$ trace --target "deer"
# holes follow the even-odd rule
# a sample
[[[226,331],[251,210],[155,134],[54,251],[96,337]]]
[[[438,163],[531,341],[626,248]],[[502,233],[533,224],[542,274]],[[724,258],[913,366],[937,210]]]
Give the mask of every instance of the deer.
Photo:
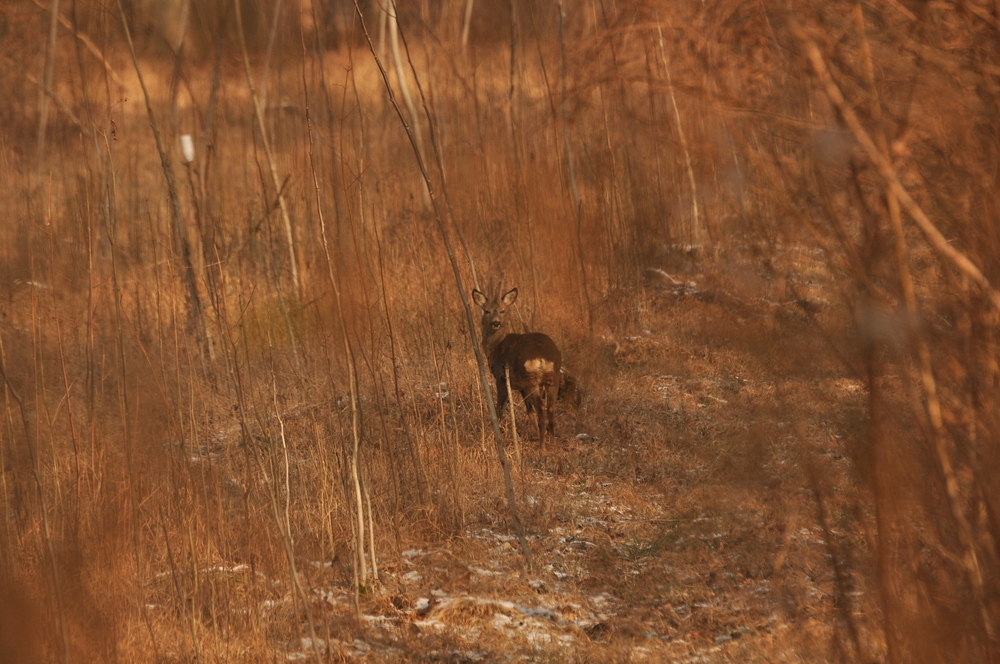
[[[529,413],[534,410],[537,414],[540,446],[544,449],[546,434],[554,439],[554,411],[560,385],[561,353],[553,340],[545,334],[538,332],[523,334],[509,332],[506,315],[508,309],[516,300],[518,292],[516,287],[501,295],[503,289],[497,289],[496,295],[489,297],[477,289],[472,290],[473,301],[483,310],[481,322],[483,348],[497,388],[496,414],[500,416],[508,401],[508,374],[510,387],[520,392]]]

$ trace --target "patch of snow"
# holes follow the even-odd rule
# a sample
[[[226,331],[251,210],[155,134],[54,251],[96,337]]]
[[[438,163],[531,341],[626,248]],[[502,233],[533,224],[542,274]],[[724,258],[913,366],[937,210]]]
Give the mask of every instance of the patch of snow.
[[[502,612],[497,612],[492,615],[490,621],[491,626],[494,630],[501,631],[513,626],[518,626],[510,615]]]
[[[468,568],[474,575],[485,576],[498,576],[502,575],[502,572],[496,571],[487,570],[479,568],[473,567]]]
[[[249,565],[243,564],[238,564],[234,566],[227,566],[219,565],[202,568],[198,570],[198,574],[209,574],[217,572],[222,572],[234,574],[244,572],[250,570]],[[152,576],[152,580],[157,580],[170,577],[174,574],[173,570],[163,571]],[[263,576],[259,572],[257,576]]]
[[[15,279],[14,282],[15,285],[21,285],[23,284],[35,288],[40,289],[47,290],[52,287],[42,282],[32,280],[28,280],[24,281],[20,279]]]
[[[309,561],[309,564],[315,569],[325,569],[330,568],[334,565],[329,561]]]
[[[443,623],[434,619],[427,620],[415,621],[412,623],[422,629],[432,629],[436,631],[440,631],[445,629],[448,627]]]
[[[586,546],[596,546],[596,544],[587,540],[581,539],[571,535],[571,536],[560,539],[560,543],[566,544],[570,544]]]
[[[603,592],[598,594],[591,597],[591,601],[593,602],[595,606],[600,607],[606,604],[617,602],[616,598],[605,592]]]
[[[445,382],[439,382],[441,383],[432,384],[425,387],[423,386],[418,386],[414,389],[419,392],[430,392],[435,398],[443,400],[448,398],[450,395],[449,385]]]
[[[543,608],[533,608],[514,605],[514,608],[526,615],[541,618],[547,620],[556,620],[557,618],[553,611]]]
[[[299,647],[303,650],[313,650],[317,649],[324,653],[328,645],[325,640],[318,638],[314,642],[311,637],[301,637]]]
[[[322,601],[333,606],[337,605],[339,603],[348,603],[349,599],[345,594],[337,594],[335,591],[327,589],[313,589],[313,595]]]

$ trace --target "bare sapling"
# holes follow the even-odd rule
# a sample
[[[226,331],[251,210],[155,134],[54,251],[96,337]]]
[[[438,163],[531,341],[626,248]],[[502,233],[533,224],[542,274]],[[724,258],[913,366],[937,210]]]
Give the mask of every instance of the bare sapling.
[[[477,289],[472,291],[473,300],[484,310],[481,321],[483,346],[497,389],[496,413],[501,415],[509,397],[508,378],[510,387],[519,391],[524,399],[528,412],[536,411],[537,415],[540,445],[544,448],[546,434],[554,438],[554,412],[560,385],[561,353],[552,339],[545,334],[537,332],[522,334],[509,332],[506,316],[507,310],[516,300],[518,292],[516,288],[502,294],[501,288],[490,298]]]

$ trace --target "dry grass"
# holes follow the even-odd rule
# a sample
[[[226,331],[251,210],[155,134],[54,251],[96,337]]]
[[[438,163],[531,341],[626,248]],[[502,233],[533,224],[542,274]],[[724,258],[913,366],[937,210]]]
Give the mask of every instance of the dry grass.
[[[464,2],[402,8],[410,90],[421,113],[424,155],[447,240],[426,203],[414,153],[348,5],[318,32],[286,7],[267,59],[269,3],[244,3],[252,70],[265,97],[264,124],[291,224],[291,253],[229,14],[199,16],[185,58],[167,56],[170,28],[135,2],[125,4],[175,185],[169,189],[116,5],[82,1],[62,10],[90,41],[62,30],[49,53],[47,13],[37,5],[0,9],[0,81],[16,104],[0,104],[0,191],[8,205],[0,239],[0,351],[4,386],[0,460],[0,661],[496,661],[994,661],[998,617],[996,408],[1000,382],[993,294],[895,210],[892,192],[807,56],[812,45],[910,197],[990,283],[997,279],[997,17],[986,3],[867,6],[840,1],[821,7],[646,1],[623,7],[567,3],[565,25],[545,3],[516,2],[510,12],[477,6],[468,52],[457,41]],[[557,444],[542,453],[519,404],[520,450],[511,446],[517,503],[537,568],[526,569],[507,505],[466,318],[446,254],[455,249],[464,291],[496,277],[520,288],[515,319],[556,339],[584,397],[558,409]],[[184,164],[178,137],[193,134],[197,161]],[[55,74],[44,103],[45,60],[52,56]],[[377,42],[375,9],[365,15]]]

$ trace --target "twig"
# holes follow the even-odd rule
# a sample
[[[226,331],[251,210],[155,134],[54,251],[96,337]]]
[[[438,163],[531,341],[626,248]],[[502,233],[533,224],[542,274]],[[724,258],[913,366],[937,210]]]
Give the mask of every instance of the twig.
[[[36,444],[33,440],[26,404],[10,380],[5,367],[5,352],[0,338],[0,380],[2,380],[8,394],[17,402],[24,430],[25,440],[30,459],[32,476],[38,501],[41,524],[41,535],[45,548],[47,560],[50,568],[55,596],[59,627],[62,662],[66,664],[70,663],[69,640],[62,586],[54,548],[49,520],[49,508],[42,485]]]
[[[125,84],[105,57],[101,51],[88,36],[80,32],[74,27],[70,21],[60,14],[57,14],[58,23],[73,33],[74,37],[80,41],[98,60],[100,60],[111,79],[121,88],[125,88]],[[50,11],[50,8],[45,6],[38,0],[31,0],[35,5],[46,11]]]
[[[881,153],[846,100],[831,76],[825,61],[816,44],[797,23],[793,22],[791,28],[793,33],[801,43],[813,69],[823,86],[828,97],[837,109],[844,122],[851,131],[868,157],[887,181],[905,209],[921,229],[931,246],[952,262],[959,271],[981,287],[994,307],[1000,310],[1000,295],[979,268],[962,252],[954,248],[909,194],[901,183],[889,159]]]
[[[698,204],[698,192],[686,135],[682,124],[670,71],[670,66],[664,43],[663,30],[662,25],[658,27],[659,47],[660,54],[666,78],[667,86],[678,134],[678,138],[684,155],[686,167],[692,199],[692,234],[691,241],[696,244],[702,243],[702,233],[701,222]]]
[[[413,134],[415,138],[415,145],[420,154],[420,160],[425,161],[425,154],[420,119],[411,95],[403,66],[399,48],[399,33],[397,9],[394,0],[389,0],[387,9],[390,44],[394,67],[400,92],[410,117]],[[429,193],[425,184],[422,193],[425,206],[430,206]]]
[[[25,72],[26,79],[31,83],[39,87],[43,93],[49,97],[56,105],[58,109],[64,113],[69,121],[80,130],[83,131],[83,126],[81,122],[67,105],[56,95],[54,91],[47,87],[35,77],[29,73]],[[8,57],[4,59],[10,61]]]
[[[334,272],[334,263],[329,244],[320,191],[320,180],[317,172],[313,147],[313,127],[308,108],[308,88],[303,75],[303,88],[307,101],[306,122],[307,146],[323,249],[326,260],[328,278],[334,293],[338,320],[347,365],[350,400],[352,441],[350,464],[351,481],[353,485],[356,511],[356,543],[354,595],[357,607],[362,583],[366,583],[368,578],[368,566],[365,556],[365,538],[367,532],[373,580],[378,581],[378,572],[374,536],[374,528],[369,491],[361,465],[361,427],[356,355],[346,324],[340,284]],[[368,516],[367,531],[365,520],[365,498],[367,498]]]
[[[521,453],[516,423],[515,411],[509,376],[509,366],[505,366],[505,379],[508,398],[510,405],[508,409],[510,413],[512,433],[514,444],[514,453],[515,459],[519,465],[522,463]],[[542,442],[544,443],[544,438]]]
[[[49,97],[46,92],[51,90],[55,66],[55,50],[57,34],[59,13],[58,8],[59,0],[52,0],[48,42],[45,52],[45,60],[42,85],[39,94],[39,125],[37,137],[37,159],[36,166],[39,177],[41,175],[44,155],[44,150],[49,111]]]
[[[243,66],[248,87],[253,104],[255,118],[261,135],[261,140],[274,188],[278,192],[277,198],[282,216],[288,249],[292,279],[296,297],[301,296],[300,282],[293,233],[290,218],[280,184],[273,154],[264,122],[263,113],[259,96],[256,92],[250,65],[243,25],[240,0],[234,0],[237,30]]]
[[[316,629],[316,625],[307,595],[300,581],[295,558],[295,549],[290,516],[291,484],[289,455],[284,423],[278,405],[276,375],[272,364],[271,376],[274,416],[278,423],[282,454],[281,467],[283,478],[281,487],[272,479],[270,495],[275,519],[284,547],[289,568],[290,580],[302,604],[309,629],[313,651],[317,661],[322,661]],[[279,507],[277,492],[283,489],[284,499]]]

